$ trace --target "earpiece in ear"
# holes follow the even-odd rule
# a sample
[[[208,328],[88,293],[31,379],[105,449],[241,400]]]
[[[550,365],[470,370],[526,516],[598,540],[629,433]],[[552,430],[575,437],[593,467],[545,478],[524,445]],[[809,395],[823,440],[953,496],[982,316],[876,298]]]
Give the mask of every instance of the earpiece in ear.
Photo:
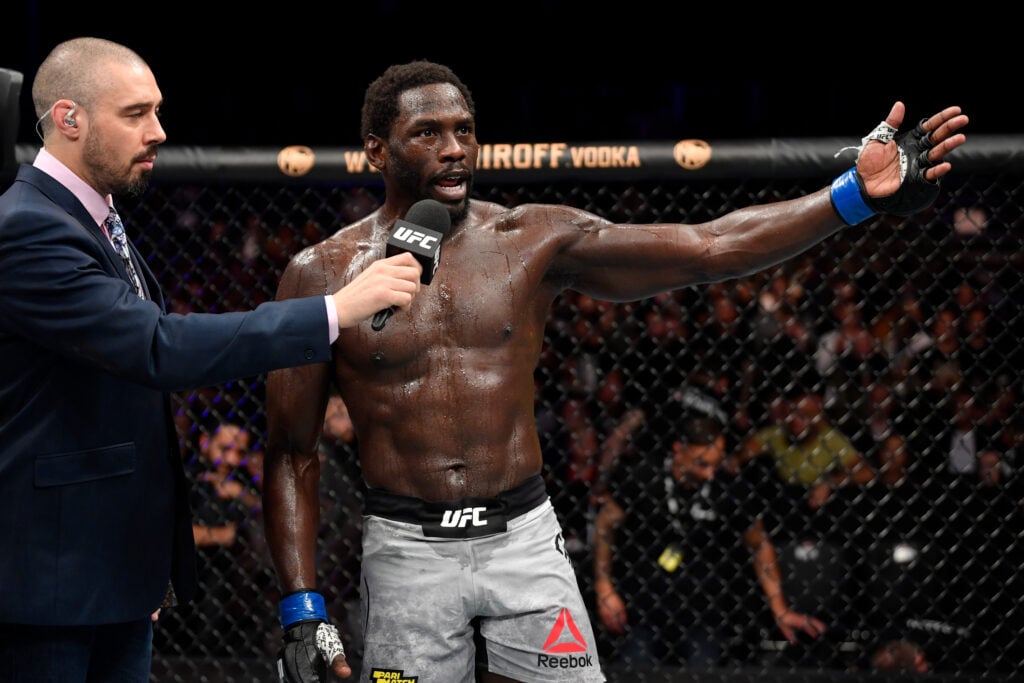
[[[77,123],[74,117],[77,108],[77,104],[73,101],[71,101],[71,107],[68,112],[64,115],[63,120],[64,124],[70,127],[76,127]]]

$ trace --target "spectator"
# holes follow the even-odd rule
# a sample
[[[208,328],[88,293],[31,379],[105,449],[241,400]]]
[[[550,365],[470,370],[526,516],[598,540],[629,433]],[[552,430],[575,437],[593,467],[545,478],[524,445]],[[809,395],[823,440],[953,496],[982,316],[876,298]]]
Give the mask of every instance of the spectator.
[[[222,422],[200,436],[200,449],[199,458],[187,464],[192,468],[197,486],[193,489],[194,499],[193,509],[194,513],[193,533],[197,547],[233,545],[238,524],[260,508],[260,496],[243,465],[249,455],[251,435],[241,425],[231,422]]]
[[[824,381],[824,406],[831,420],[849,439],[856,439],[863,426],[856,413],[863,406],[868,392],[878,376],[885,370],[886,362],[878,347],[877,342],[864,321],[861,301],[849,298],[851,294],[842,297],[837,293],[829,309],[831,321],[819,337],[814,356],[815,368]]]
[[[982,302],[976,301],[963,308],[959,329],[961,335],[959,360],[965,374],[972,374],[988,377],[996,377],[1009,369],[1008,364],[1014,352],[1008,346],[1010,336],[1003,333],[992,318],[989,308]]]
[[[817,638],[826,628],[818,619],[791,611],[783,595],[774,548],[756,516],[749,513],[754,498],[749,480],[727,477],[718,470],[724,456],[726,415],[711,397],[692,389],[686,389],[687,414],[680,420],[680,439],[673,442],[667,460],[658,453],[622,462],[596,518],[594,566],[597,609],[601,622],[613,634],[626,636],[620,653],[629,663],[684,664],[691,669],[719,666],[728,646],[728,627],[736,618],[737,586],[726,578],[733,575],[734,550],[742,537],[747,544],[761,588],[784,636],[795,643],[798,630]]]
[[[1014,409],[1001,420],[998,426],[994,425],[989,428],[989,438],[985,445],[985,450],[995,451],[998,456],[1000,475],[1006,487],[1016,492],[1024,485],[1024,473],[1021,468],[1024,464],[1024,412],[1018,409]],[[1013,493],[1016,499],[1024,501],[1024,493]]]
[[[899,383],[905,381],[908,369],[913,356],[931,343],[926,327],[924,310],[920,295],[912,282],[905,281],[887,285],[882,291],[896,292],[895,296],[879,306],[879,312],[872,319],[870,329],[877,342],[879,348],[886,359],[889,371]]]
[[[788,266],[779,266],[769,273],[758,274],[755,279],[768,278],[757,296],[757,305],[752,325],[762,350],[761,362],[767,367],[774,367],[783,362],[800,365],[812,358],[816,341],[813,324],[807,316],[805,308],[807,297],[801,279],[790,272],[794,269]]]
[[[859,426],[850,437],[853,444],[862,454],[875,454],[890,436],[896,433],[904,434],[911,428],[903,407],[900,403],[898,395],[892,385],[890,376],[886,374],[879,377],[870,384],[861,402],[855,408],[851,416]]]
[[[786,484],[799,486],[805,488],[807,505],[819,509],[828,499],[834,489],[849,483],[867,483],[874,475],[873,469],[845,435],[830,423],[824,411],[822,395],[814,388],[818,383],[814,373],[806,372],[788,387],[773,403],[771,410],[773,423],[755,433],[742,446],[738,459],[740,463],[747,462],[765,453],[772,459],[777,477]]]
[[[222,656],[244,652],[249,656],[266,656],[265,640],[274,621],[272,611],[259,607],[266,604],[264,594],[273,583],[262,533],[260,492],[249,468],[251,434],[243,425],[226,419],[203,429],[199,438],[199,452],[186,462],[186,470],[193,484],[191,489],[192,527],[196,546],[200,599],[193,604],[169,610],[169,618],[179,611],[183,623],[177,636],[185,651],[206,656]]]
[[[871,659],[871,670],[881,672],[926,673],[931,669],[926,654],[920,646],[912,641],[902,639],[887,642],[880,646]]]
[[[949,394],[962,378],[962,370],[959,359],[960,355],[959,311],[950,305],[939,309],[930,318],[928,331],[922,335],[918,335],[913,344],[907,347],[907,352],[902,360],[904,371],[909,383],[909,390],[917,394],[933,392],[940,398]]]
[[[758,387],[762,385],[762,370],[758,365],[752,337],[752,326],[747,312],[750,306],[741,306],[738,301],[741,297],[735,288],[728,288],[719,282],[708,286],[704,305],[707,311],[697,311],[698,323],[689,345],[694,357],[695,372],[690,374],[693,380],[696,374],[705,374],[704,379],[698,379],[699,386],[707,387],[726,407],[731,416],[727,429],[735,433],[726,436],[730,448],[734,445],[731,441],[733,437],[751,430],[761,417],[762,404],[755,398]]]
[[[964,383],[948,391],[948,396],[944,396],[946,389],[938,387],[932,388],[929,393],[930,399],[917,408],[917,423],[920,427],[913,449],[929,459],[929,470],[943,477],[957,476],[976,473],[978,452],[984,447],[984,433],[979,427],[985,415],[986,407],[982,403],[981,397],[970,384]],[[925,415],[922,408],[929,403],[935,405],[934,412]]]

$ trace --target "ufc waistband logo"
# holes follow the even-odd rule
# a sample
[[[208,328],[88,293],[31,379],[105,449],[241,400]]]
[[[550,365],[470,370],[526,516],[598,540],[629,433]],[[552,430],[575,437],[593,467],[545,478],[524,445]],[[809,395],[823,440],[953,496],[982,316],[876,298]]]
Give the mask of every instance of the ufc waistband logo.
[[[475,527],[481,527],[487,525],[487,521],[481,518],[481,514],[488,509],[485,507],[466,507],[466,508],[454,510],[448,510],[444,512],[440,523],[442,527],[449,528],[464,528],[470,524]]]
[[[503,504],[473,505],[474,501],[463,501],[463,507],[453,508],[438,506],[423,515],[421,525],[424,535],[430,537],[453,538],[477,538],[502,533],[507,530],[506,508]]]

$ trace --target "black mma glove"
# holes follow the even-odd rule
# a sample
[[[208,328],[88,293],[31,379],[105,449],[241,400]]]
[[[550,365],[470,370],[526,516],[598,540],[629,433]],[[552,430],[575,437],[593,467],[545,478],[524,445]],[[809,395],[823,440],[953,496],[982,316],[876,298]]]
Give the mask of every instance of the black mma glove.
[[[897,192],[886,197],[872,197],[868,195],[861,177],[857,175],[858,185],[869,207],[876,212],[902,216],[912,215],[930,206],[939,195],[939,183],[926,180],[924,171],[932,165],[927,156],[933,145],[928,132],[923,129],[923,118],[914,129],[895,138],[899,150],[901,173],[901,185]]]
[[[311,591],[301,591],[282,598],[280,605],[281,622],[284,629],[283,645],[278,659],[278,671],[283,683],[328,683],[330,665],[337,655],[344,655],[344,650],[336,628],[329,624],[322,595]]]
[[[928,181],[925,177],[925,172],[932,164],[927,155],[933,146],[930,134],[923,129],[924,118],[912,130],[899,136],[895,135],[896,129],[883,121],[869,135],[862,139],[862,145],[853,148],[859,151],[873,139],[885,143],[895,139],[899,155],[901,186],[894,194],[884,197],[872,197],[867,192],[863,180],[854,167],[833,181],[831,194],[834,206],[844,221],[851,225],[858,223],[876,213],[885,213],[901,216],[909,216],[924,210],[934,202],[939,192],[939,183]],[[843,148],[836,156],[849,148]]]
[[[318,627],[326,622],[317,620],[301,622],[288,627],[284,630],[283,643],[279,660],[279,673],[283,682],[290,683],[327,683],[327,665],[320,653],[316,643],[316,635]]]

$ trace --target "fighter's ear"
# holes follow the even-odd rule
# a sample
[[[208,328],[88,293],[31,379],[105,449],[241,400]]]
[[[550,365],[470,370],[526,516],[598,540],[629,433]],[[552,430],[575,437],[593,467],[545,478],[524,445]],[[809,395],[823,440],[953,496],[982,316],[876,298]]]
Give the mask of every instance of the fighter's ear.
[[[369,164],[379,171],[383,170],[386,164],[386,148],[383,140],[374,134],[368,134],[364,141],[364,152]]]

